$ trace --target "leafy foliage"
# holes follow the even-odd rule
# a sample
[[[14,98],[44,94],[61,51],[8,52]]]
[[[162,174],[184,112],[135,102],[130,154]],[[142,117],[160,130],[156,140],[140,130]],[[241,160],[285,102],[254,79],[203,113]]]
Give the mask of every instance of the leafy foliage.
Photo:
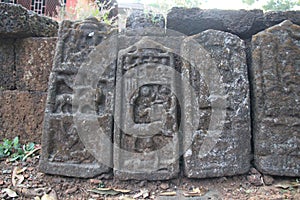
[[[300,0],[268,0],[266,4],[262,6],[263,9],[267,11],[284,11],[293,9],[295,6],[300,5]],[[241,1],[245,4],[252,5],[256,2],[258,2],[261,0],[243,0]]]
[[[258,0],[242,0],[242,1],[244,4],[253,5],[255,2],[256,1]]]
[[[64,4],[61,3],[61,6],[57,9],[59,14],[57,17],[58,20],[63,20],[67,19],[72,20],[82,20],[90,17],[94,17],[98,19],[98,20],[110,25],[115,26],[116,24],[116,16],[110,18],[110,14],[114,6],[111,6],[111,1],[102,1],[98,0],[92,1],[88,4],[84,1],[82,0],[78,0],[76,5],[75,8],[66,8]]]
[[[32,142],[31,142],[27,144],[21,145],[18,137],[16,137],[12,140],[6,139],[3,140],[2,144],[0,144],[0,159],[3,158],[10,157],[10,161],[23,160],[24,162],[30,153],[31,156],[31,152],[35,151],[35,144]]]
[[[296,6],[296,5],[300,5],[298,4],[300,3],[292,0],[270,0],[266,3],[268,4],[263,5],[263,9],[269,11],[267,10],[279,11],[283,11],[290,10]]]

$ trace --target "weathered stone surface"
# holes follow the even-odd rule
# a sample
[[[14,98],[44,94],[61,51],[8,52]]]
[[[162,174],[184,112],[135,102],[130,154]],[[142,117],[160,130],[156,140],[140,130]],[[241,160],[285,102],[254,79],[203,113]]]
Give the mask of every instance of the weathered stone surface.
[[[46,93],[27,92],[15,91],[0,91],[0,138],[7,138],[11,139],[19,135],[21,141],[26,142],[35,142],[40,143],[41,139],[42,131],[42,124],[43,120],[46,97]]]
[[[86,61],[90,52],[111,33],[108,26],[99,22],[94,18],[90,18],[83,21],[74,22],[68,21],[63,21],[60,29],[53,69],[50,76],[47,101],[46,106],[42,146],[43,144],[43,152],[41,157],[40,166],[41,170],[46,173],[80,177],[90,177],[110,171],[109,164],[111,164],[112,145],[103,140],[97,140],[98,129],[104,130],[106,136],[111,139],[112,135],[112,117],[115,71],[114,67],[103,66],[99,64],[92,65],[86,64],[88,69],[82,69],[81,65]],[[105,67],[108,68],[102,73],[97,74],[93,70],[95,67],[101,69]],[[105,52],[97,51],[94,56],[99,58]],[[97,121],[96,127],[91,125],[91,119]],[[107,166],[99,162],[101,158],[106,160]],[[91,151],[88,151],[92,149],[86,144],[95,145],[97,146]]]
[[[95,159],[87,150],[81,141],[77,131],[77,127],[74,123],[72,116],[65,116],[58,115],[45,118],[45,122],[46,129],[43,133],[43,157],[41,158],[40,167],[41,170],[47,173],[54,174],[58,174],[66,176],[85,177],[91,177],[108,171],[107,167],[103,165],[98,163]]]
[[[285,20],[289,20],[295,24],[300,25],[300,12],[298,11],[273,11],[265,13],[264,18],[264,22],[266,27],[270,27],[280,23],[284,21]]]
[[[237,35],[242,38],[249,38],[253,34],[264,29],[263,19],[263,11],[259,10],[218,10],[214,9],[210,10],[204,10],[197,8],[172,8],[172,10],[168,13],[167,18],[167,28],[175,30],[183,33],[190,36],[201,32],[210,29],[219,30],[229,32]]]
[[[33,37],[24,39],[17,40],[15,45],[17,47],[15,51],[16,57],[16,80],[17,78],[16,87],[18,90],[35,91],[47,91],[48,84],[48,80],[52,66],[56,43],[57,38],[36,38]]]
[[[14,56],[15,58],[14,45],[14,40],[12,39],[0,39],[0,90],[10,89],[14,89],[15,87],[15,77],[14,73],[15,65]]]
[[[79,67],[85,60],[91,51],[95,46],[99,45],[102,40],[107,38],[111,32],[111,31],[107,25],[98,22],[96,18],[89,18],[84,21],[80,21],[72,22],[67,20],[62,22],[60,26],[59,35],[59,39],[57,43],[56,55],[54,60],[53,69],[55,71],[68,71],[77,72]]]
[[[149,180],[161,180],[173,178],[177,176],[179,172],[179,126],[178,121],[179,117],[178,113],[179,105],[176,93],[177,87],[175,79],[176,68],[176,57],[167,48],[153,40],[143,38],[143,39],[120,51],[118,57],[116,95],[114,134],[114,142],[116,147],[114,149],[114,175],[119,179],[126,180],[130,179]],[[129,41],[130,38],[123,37],[121,41]]]
[[[167,28],[175,30],[183,33],[190,36],[201,32],[210,29],[219,30],[229,32],[237,35],[243,39],[251,38],[251,36],[265,29],[281,22],[285,20],[290,20],[294,23],[300,25],[300,11],[286,11],[268,12],[264,14],[262,10],[215,10],[217,9],[204,10],[197,8],[174,8],[167,14]]]
[[[38,15],[31,11],[26,10],[25,8],[19,5],[13,4],[4,3],[0,3],[0,38],[9,38],[32,37],[53,37],[57,35],[58,23],[49,18]]]
[[[300,46],[299,41],[300,27],[288,21],[285,21],[280,24],[259,33],[253,37],[252,46],[252,65],[250,69],[253,89],[252,101],[253,109],[253,124],[255,163],[258,170],[265,174],[285,176],[300,176],[300,152],[299,148],[300,144],[300,119],[300,101],[299,97],[300,73]]]
[[[134,12],[130,14],[126,21],[126,28],[137,29],[139,29],[149,27],[155,27],[164,28],[165,26],[165,20],[162,14],[145,13],[144,11],[134,11]]]
[[[244,42],[236,36],[222,31],[209,30],[188,38],[188,42],[196,40],[205,50],[200,52],[201,49],[195,49],[187,52],[197,57],[198,52],[203,56],[206,54],[211,55],[212,61],[208,61],[206,57],[200,58],[201,62],[207,63],[207,69],[186,68],[183,72],[188,76],[194,91],[185,90],[184,97],[186,99],[184,103],[185,108],[183,115],[193,114],[194,110],[199,110],[199,115],[195,117],[199,119],[199,125],[193,133],[190,133],[191,129],[188,125],[189,121],[185,122],[184,129],[185,141],[189,138],[193,141],[191,146],[185,147],[184,162],[184,173],[187,177],[194,178],[202,178],[224,176],[228,176],[245,173],[250,169],[251,151],[251,141],[249,95],[249,90],[245,50]],[[199,108],[189,109],[192,100],[188,98],[190,92],[194,92],[196,97],[198,97]],[[220,80],[220,83],[215,82]]]

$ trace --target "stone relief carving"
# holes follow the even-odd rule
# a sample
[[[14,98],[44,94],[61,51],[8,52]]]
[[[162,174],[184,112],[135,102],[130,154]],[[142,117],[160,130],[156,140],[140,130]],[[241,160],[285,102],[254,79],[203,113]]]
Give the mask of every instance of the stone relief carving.
[[[58,162],[77,163],[75,164],[84,163],[92,163],[95,159],[91,155],[84,147],[79,138],[76,127],[72,123],[72,118],[60,119],[62,120],[54,119],[51,120],[52,128],[50,132],[51,139],[57,143],[52,144],[51,152],[50,150],[49,155],[49,160],[53,162]]]
[[[120,126],[115,126],[115,140],[120,146],[121,150],[115,152],[115,164],[121,168],[115,169],[115,175],[121,179],[140,178],[142,173],[148,174],[147,178],[154,179],[160,179],[164,177],[170,178],[176,175],[178,168],[178,162],[176,162],[178,151],[178,142],[174,143],[173,148],[168,148],[164,149],[167,145],[177,140],[178,134],[178,119],[177,112],[178,102],[174,92],[174,73],[170,73],[166,67],[174,69],[174,55],[163,49],[142,48],[138,44],[130,47],[127,52],[119,57],[118,67],[118,76],[122,76],[122,87],[120,91],[123,97],[115,99],[120,103],[120,107],[116,108],[115,116],[121,114],[121,118]],[[123,110],[122,114],[117,112]]]
[[[108,136],[111,136],[112,120],[112,112],[113,90],[115,70],[114,67],[109,67],[104,74],[100,74],[95,80],[90,75],[79,72],[80,67],[86,60],[90,52],[110,34],[109,29],[106,25],[99,22],[94,18],[89,18],[85,20],[75,22],[65,21],[60,25],[59,35],[54,62],[54,66],[50,77],[43,135],[43,144],[44,148],[40,165],[41,170],[47,173],[64,175],[67,176],[92,177],[99,174],[109,172],[109,167],[99,163],[85,147],[81,139],[77,125],[75,123],[74,118],[77,113],[84,115],[92,115],[96,117]],[[107,150],[112,151],[109,143]],[[74,96],[80,102],[76,104]],[[73,170],[74,166],[77,170]]]

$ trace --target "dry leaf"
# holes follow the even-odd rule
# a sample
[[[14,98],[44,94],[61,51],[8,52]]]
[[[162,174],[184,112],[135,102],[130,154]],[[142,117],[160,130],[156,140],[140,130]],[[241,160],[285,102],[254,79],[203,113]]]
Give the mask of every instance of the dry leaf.
[[[119,200],[134,200],[134,198],[129,197],[125,196],[121,196],[120,198],[119,196]]]
[[[44,194],[41,199],[42,200],[58,200],[53,197],[47,194]]]
[[[94,184],[98,184],[102,182],[101,180],[95,179],[90,179],[90,183]]]
[[[274,185],[276,188],[287,189],[292,185],[285,183],[281,184],[278,184]]]
[[[35,153],[37,151],[41,149],[41,146],[37,146],[35,149],[29,152],[24,156],[22,160],[25,161],[27,158],[28,157]]]
[[[25,167],[21,169],[16,171],[17,173],[18,174],[22,173],[27,170],[27,167]]]
[[[115,191],[122,193],[127,193],[131,192],[131,190],[121,189],[112,189]]]
[[[99,188],[91,190],[89,190],[87,191],[92,192],[97,194],[106,195],[114,195],[112,196],[117,195],[121,192],[119,192],[115,191],[111,189],[109,190],[99,190]],[[101,189],[103,189],[102,187]]]
[[[5,192],[9,197],[14,198],[18,196],[16,192],[8,188],[4,189],[3,188],[2,192]]]
[[[97,190],[102,191],[108,191],[113,189],[111,188],[96,188]]]
[[[191,197],[202,196],[205,192],[200,190],[199,188],[195,188],[191,191],[185,192],[182,194],[186,197]]]
[[[52,189],[49,194],[49,196],[51,196],[54,200],[58,200],[57,194],[55,190]]]
[[[145,198],[149,197],[149,191],[144,189],[141,189],[143,190],[139,190],[141,191],[133,196],[134,200],[136,198],[142,197]]]
[[[294,187],[300,187],[300,183],[296,182],[291,182],[291,185]]]
[[[176,196],[177,193],[174,191],[170,192],[163,192],[158,195],[162,196]]]
[[[20,172],[23,170],[19,170],[17,169],[19,168],[15,167],[12,173],[12,185],[15,186],[20,185],[24,180],[24,176],[22,175],[18,175],[18,172]]]
[[[42,196],[43,194],[43,193],[41,190],[40,192],[35,189],[19,188],[15,188],[15,190],[22,196],[31,198],[30,197],[38,196]]]
[[[71,194],[77,191],[78,187],[77,189],[77,186],[70,188],[65,191],[65,194]]]

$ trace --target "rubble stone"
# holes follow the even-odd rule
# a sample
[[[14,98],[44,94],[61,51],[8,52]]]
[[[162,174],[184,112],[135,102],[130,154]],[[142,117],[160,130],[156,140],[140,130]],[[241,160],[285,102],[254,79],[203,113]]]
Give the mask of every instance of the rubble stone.
[[[38,15],[31,11],[27,10],[23,7],[21,5],[15,4],[4,3],[0,3],[0,38],[11,38],[34,37],[53,37],[57,35],[58,23],[47,17],[42,16]]]

